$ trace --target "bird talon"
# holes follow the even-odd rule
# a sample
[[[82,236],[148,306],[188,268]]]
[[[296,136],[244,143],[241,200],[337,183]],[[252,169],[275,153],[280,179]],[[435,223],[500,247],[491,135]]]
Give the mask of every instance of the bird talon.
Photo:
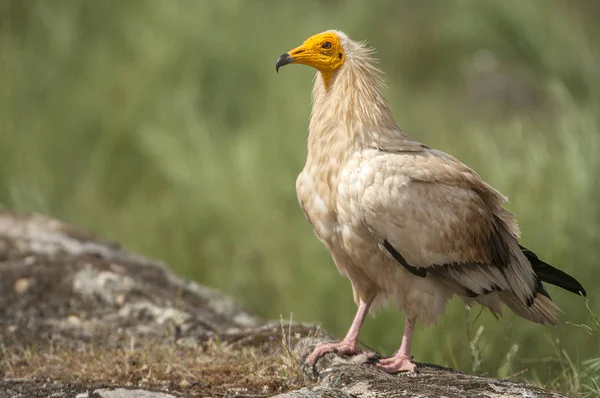
[[[311,354],[306,358],[305,362],[310,365],[314,365],[319,358],[328,353],[333,353],[337,355],[355,355],[361,352],[360,350],[355,342],[348,342],[342,341],[337,343],[329,343],[317,345]]]
[[[375,366],[384,371],[388,373],[397,373],[401,372],[414,373],[416,372],[416,364],[412,361],[412,357],[400,356],[392,356],[394,357],[383,358],[376,362]]]

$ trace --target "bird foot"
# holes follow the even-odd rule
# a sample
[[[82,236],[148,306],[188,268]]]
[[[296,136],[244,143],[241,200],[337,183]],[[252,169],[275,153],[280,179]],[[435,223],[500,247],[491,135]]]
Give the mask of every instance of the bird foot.
[[[376,364],[377,367],[388,373],[392,373],[405,372],[414,373],[416,369],[416,365],[408,356],[402,356],[396,355],[394,356],[380,359]]]
[[[355,355],[361,352],[356,342],[341,341],[337,343],[329,343],[321,344],[317,345],[311,354],[307,357],[305,361],[307,364],[312,366],[322,356],[330,352],[334,352],[338,355]]]

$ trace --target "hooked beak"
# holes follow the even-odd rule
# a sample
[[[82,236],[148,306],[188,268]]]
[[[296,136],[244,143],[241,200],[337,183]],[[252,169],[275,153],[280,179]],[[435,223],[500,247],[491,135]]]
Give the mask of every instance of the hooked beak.
[[[294,58],[288,53],[284,53],[277,59],[276,64],[276,72],[278,72],[279,68],[283,66],[287,65],[293,62]]]
[[[307,54],[305,45],[304,44],[293,49],[288,52],[281,55],[276,62],[276,71],[278,72],[279,68],[286,65],[293,63],[305,63]]]

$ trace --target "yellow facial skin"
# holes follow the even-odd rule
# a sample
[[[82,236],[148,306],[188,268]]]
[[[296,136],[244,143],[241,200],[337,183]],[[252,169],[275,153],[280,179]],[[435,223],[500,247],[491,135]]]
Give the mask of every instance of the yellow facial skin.
[[[290,64],[303,64],[314,68],[321,72],[326,88],[330,84],[333,74],[343,65],[345,58],[345,54],[341,44],[340,38],[334,33],[330,32],[323,32],[310,37],[300,46],[280,56],[276,64],[276,68]]]

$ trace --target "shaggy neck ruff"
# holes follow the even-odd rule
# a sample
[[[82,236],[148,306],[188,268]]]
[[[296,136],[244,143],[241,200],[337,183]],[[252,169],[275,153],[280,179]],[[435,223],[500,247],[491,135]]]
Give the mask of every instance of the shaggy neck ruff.
[[[384,86],[381,72],[375,65],[376,61],[372,56],[373,51],[362,44],[353,41],[343,36],[342,41],[346,55],[344,65],[330,76],[325,76],[328,80],[326,85],[321,72],[317,72],[312,97],[313,104],[309,128],[309,151],[336,151],[347,151],[352,147],[379,147],[386,143],[402,140],[412,140],[396,124],[390,108],[381,91]]]

